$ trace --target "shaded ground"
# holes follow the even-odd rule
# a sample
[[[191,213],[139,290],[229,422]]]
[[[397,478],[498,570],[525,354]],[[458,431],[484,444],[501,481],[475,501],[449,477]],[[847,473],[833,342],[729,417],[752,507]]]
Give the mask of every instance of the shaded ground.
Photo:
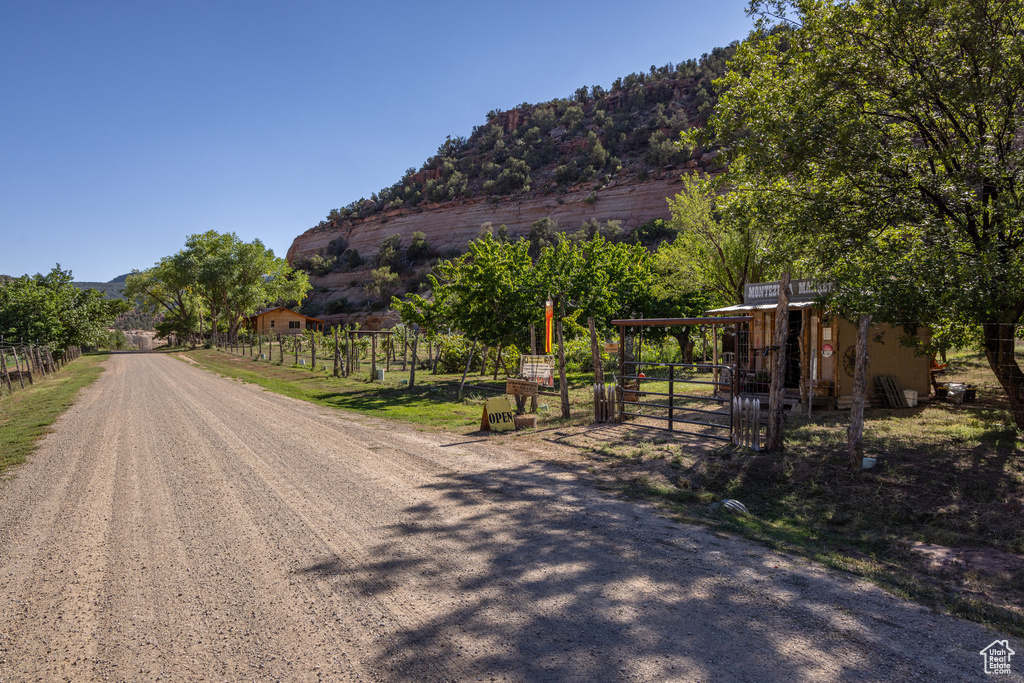
[[[582,482],[585,465],[538,460],[528,440],[418,434],[385,422],[339,413],[215,377],[165,355],[126,354],[113,357],[105,374],[60,421],[35,455],[0,492],[0,680],[197,680],[483,680],[542,681],[659,680],[700,681],[983,680],[979,651],[1001,634],[895,598],[868,584],[705,528],[672,523],[650,507],[615,499]]]

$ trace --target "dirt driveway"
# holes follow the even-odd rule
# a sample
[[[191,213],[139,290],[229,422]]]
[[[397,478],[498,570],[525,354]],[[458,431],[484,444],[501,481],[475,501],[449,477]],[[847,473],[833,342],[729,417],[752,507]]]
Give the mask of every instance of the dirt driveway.
[[[384,422],[326,410],[216,377],[165,355],[117,355],[12,480],[0,484],[0,680],[139,681],[163,680],[560,681],[983,681],[981,649],[1000,636],[977,625],[932,613],[866,584],[701,528],[676,525],[645,506],[618,500],[582,484],[571,470],[493,441],[422,434]],[[1024,643],[1011,639],[1014,673],[999,680],[1022,680]]]

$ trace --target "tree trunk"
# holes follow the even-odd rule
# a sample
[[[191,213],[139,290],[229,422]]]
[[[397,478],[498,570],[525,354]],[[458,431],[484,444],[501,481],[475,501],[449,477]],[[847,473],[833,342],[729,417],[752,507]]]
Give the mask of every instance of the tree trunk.
[[[1007,396],[1015,425],[1018,431],[1024,431],[1024,374],[1016,360],[1014,352],[1015,336],[1015,325],[1002,323],[984,323],[983,327],[985,352],[989,365]]]
[[[467,360],[462,379],[460,386],[459,394],[459,398],[463,397],[462,396],[463,390],[469,368],[471,364],[477,342],[478,341],[474,340],[473,345],[470,350]]]
[[[856,472],[860,469],[863,450],[863,423],[867,389],[867,369],[869,361],[868,352],[868,335],[871,319],[871,315],[864,314],[860,316],[856,341],[856,357],[853,382],[853,391],[847,449],[849,470]]]
[[[497,382],[497,378],[499,370],[499,366],[501,359],[503,348],[500,342],[497,348],[497,352],[494,367],[493,380]]]
[[[559,358],[559,372],[561,411],[563,418],[570,418],[569,394],[566,375],[564,345],[562,327],[562,319],[560,316],[556,322],[556,331],[559,350],[558,354]]]
[[[489,349],[487,345],[481,345],[481,367],[480,376],[482,377],[486,375],[486,370],[487,356]]]
[[[773,339],[773,347],[771,379],[769,395],[769,417],[765,451],[770,452],[777,452],[783,449],[782,427],[784,418],[784,381],[786,366],[786,343],[788,335],[788,310],[790,277],[789,273],[783,273],[779,289],[779,298],[775,314],[775,327]]]

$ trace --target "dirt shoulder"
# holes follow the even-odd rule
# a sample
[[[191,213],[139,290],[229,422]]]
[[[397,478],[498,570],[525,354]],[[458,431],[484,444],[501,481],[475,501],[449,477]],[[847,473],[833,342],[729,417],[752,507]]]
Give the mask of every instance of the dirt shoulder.
[[[344,414],[225,380],[164,355],[115,355],[102,376],[57,423],[38,451],[0,491],[0,680],[411,680],[493,680],[874,681],[983,679],[980,650],[1001,634],[901,600],[873,586],[707,528],[673,523],[650,506],[619,500],[580,480],[583,464],[545,459],[526,441],[426,434],[375,419]]]

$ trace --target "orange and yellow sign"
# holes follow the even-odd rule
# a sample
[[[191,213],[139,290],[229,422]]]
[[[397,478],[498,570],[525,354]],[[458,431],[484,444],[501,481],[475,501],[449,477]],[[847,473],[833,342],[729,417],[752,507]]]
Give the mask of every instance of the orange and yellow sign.
[[[553,302],[549,299],[546,303],[545,314],[545,353],[548,354],[552,353],[552,339],[553,317]]]

